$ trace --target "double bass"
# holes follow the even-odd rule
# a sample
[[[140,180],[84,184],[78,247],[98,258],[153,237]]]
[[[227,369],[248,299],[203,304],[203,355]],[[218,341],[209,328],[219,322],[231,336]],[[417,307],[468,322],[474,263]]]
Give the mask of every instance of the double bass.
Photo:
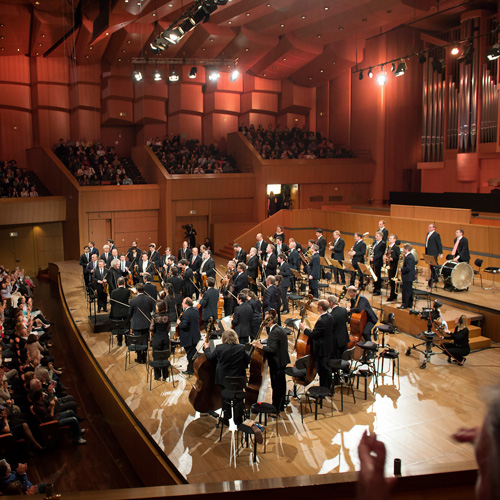
[[[360,341],[365,327],[367,323],[367,314],[365,310],[360,311],[362,312],[356,313],[351,313],[350,322],[350,340],[348,343],[348,349],[353,347]],[[362,294],[358,293],[355,308],[358,306],[359,300],[361,295]]]
[[[317,372],[315,360],[312,350],[312,339],[306,335],[301,329],[298,334],[295,347],[297,355],[297,360],[307,355],[311,356],[307,371],[305,381],[305,385],[310,384],[314,379]],[[307,309],[310,305],[313,299],[313,295],[309,294],[307,298],[307,302],[301,307],[300,314],[300,321],[305,323]],[[304,383],[302,380],[300,383]]]
[[[197,412],[204,413],[219,409],[222,405],[222,399],[220,386],[215,383],[216,368],[216,364],[209,361],[203,352],[194,361],[193,368],[196,381],[191,390],[189,397],[189,401]],[[206,331],[205,343],[208,343],[212,331],[215,325],[215,319],[210,316]]]
[[[264,376],[265,362],[265,354],[263,349],[254,346],[251,356],[249,371],[249,378],[246,390],[245,404],[247,408],[250,408],[253,404],[257,402]],[[277,315],[276,311],[274,309],[270,309],[266,318],[262,321],[257,335],[255,340],[259,340],[262,333],[265,327],[272,323]]]

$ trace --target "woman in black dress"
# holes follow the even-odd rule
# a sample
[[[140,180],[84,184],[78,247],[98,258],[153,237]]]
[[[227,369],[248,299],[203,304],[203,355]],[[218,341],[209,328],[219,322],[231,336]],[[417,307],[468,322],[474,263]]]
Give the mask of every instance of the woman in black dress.
[[[162,300],[156,302],[156,314],[154,314],[151,322],[150,329],[152,339],[153,357],[155,352],[156,351],[164,351],[170,349],[170,318],[167,311],[167,304]],[[166,380],[168,376],[168,366],[161,368],[154,368],[154,374],[155,380]]]
[[[452,339],[454,343],[443,343],[444,352],[448,355],[448,363],[455,363],[463,366],[466,360],[465,357],[470,353],[469,338],[469,331],[466,325],[466,315],[462,315],[454,320],[456,325],[454,332],[452,333],[446,329],[445,333],[449,334],[449,337],[444,337],[447,339]]]

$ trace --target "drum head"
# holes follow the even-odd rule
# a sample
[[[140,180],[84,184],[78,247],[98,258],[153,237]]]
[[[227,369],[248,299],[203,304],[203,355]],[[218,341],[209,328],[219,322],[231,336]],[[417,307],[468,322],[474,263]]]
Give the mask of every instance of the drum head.
[[[451,278],[452,285],[459,290],[463,290],[467,288],[472,284],[473,280],[474,272],[472,267],[468,263],[462,262],[463,263],[458,263],[454,270],[452,271]]]

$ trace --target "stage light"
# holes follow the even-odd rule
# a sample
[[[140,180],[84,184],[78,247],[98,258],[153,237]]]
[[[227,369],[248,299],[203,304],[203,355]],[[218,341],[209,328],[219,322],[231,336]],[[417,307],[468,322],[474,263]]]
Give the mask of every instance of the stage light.
[[[369,68],[368,75],[369,78],[373,78],[373,73],[372,68]]]
[[[177,44],[181,38],[183,33],[179,28],[175,28],[173,29],[168,29],[163,32],[161,36],[163,38],[168,42],[172,44]]]
[[[376,77],[377,83],[380,87],[381,86],[385,85],[387,81],[387,75],[385,71],[382,71],[377,74],[377,79]]]
[[[432,66],[435,72],[442,73],[443,71],[444,65],[442,60],[438,60],[434,59],[432,61]]]
[[[455,56],[459,54],[459,47],[456,45],[452,47],[451,51],[451,55],[454,55]]]
[[[240,73],[239,72],[237,69],[234,69],[231,73],[230,78],[231,82],[234,82],[238,78]]]
[[[469,43],[464,49],[462,53],[457,59],[458,63],[464,62],[467,64],[471,64],[473,59],[474,47],[470,44]]]
[[[359,80],[362,80],[364,76],[363,73],[363,71],[360,71],[359,74]]]
[[[218,71],[216,70],[214,70],[209,73],[209,80],[212,81],[217,81],[220,77],[220,75]]]
[[[426,61],[427,60],[425,55],[426,54],[422,53],[420,55],[419,53],[418,61],[420,64],[424,64]]]
[[[188,75],[188,78],[193,79],[195,79],[197,76],[197,67],[192,67]]]
[[[191,30],[196,26],[196,22],[192,19],[194,18],[187,18],[181,22],[179,27],[183,32],[184,34]]]
[[[491,48],[487,50],[486,55],[489,61],[497,60],[500,56],[500,44],[496,43]]]
[[[161,72],[157,69],[154,70],[153,75],[154,81],[160,81],[162,80],[162,76]]]
[[[394,74],[395,74],[396,77],[402,76],[404,75],[407,68],[406,62],[405,61],[401,61],[398,66]]]
[[[179,80],[179,76],[176,72],[175,70],[171,72],[169,76],[169,81],[172,82],[177,82]]]
[[[141,72],[139,71],[133,71],[132,75],[135,81],[138,82],[142,81],[143,77]]]

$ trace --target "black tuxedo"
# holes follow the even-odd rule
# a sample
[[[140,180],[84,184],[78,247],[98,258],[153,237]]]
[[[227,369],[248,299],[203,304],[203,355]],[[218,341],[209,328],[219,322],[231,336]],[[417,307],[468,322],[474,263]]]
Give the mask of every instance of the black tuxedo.
[[[87,254],[83,253],[80,257],[79,261],[79,265],[82,266],[83,275],[84,277],[85,285],[88,285],[90,279],[89,275],[87,271],[88,264],[90,263],[91,259],[91,254],[89,253]]]
[[[216,274],[215,269],[215,264],[214,259],[210,258],[206,260],[204,264],[202,262],[202,267],[200,267],[200,273],[202,272],[206,273],[207,277],[211,277],[215,278]]]
[[[236,254],[235,259],[237,263],[241,262],[246,264],[247,254],[245,250],[242,249]]]
[[[443,253],[442,245],[440,235],[435,230],[429,237],[429,232],[426,237],[425,254],[430,255],[437,257]]]
[[[288,247],[287,245],[283,243],[281,246],[281,248],[279,252],[278,245],[275,246],[275,254],[278,255],[281,253],[286,253],[288,251]]]
[[[167,281],[167,282],[172,284],[174,289],[175,301],[176,305],[179,306],[182,302],[182,293],[183,279],[179,276],[171,276]]]
[[[257,250],[257,255],[259,255],[259,251],[261,252],[260,255],[261,260],[263,260],[266,254],[266,251],[268,244],[264,239],[260,242],[256,241],[255,247]]]
[[[147,262],[146,269],[144,272],[144,262],[141,258],[141,260],[138,264],[139,281],[143,284],[143,277],[140,273],[146,272],[147,273],[151,276],[155,275],[154,274],[154,263],[148,260]]]
[[[172,254],[167,256],[166,254],[163,254],[160,262],[161,266],[164,266],[166,263],[168,266],[168,259],[171,255],[174,259],[174,262],[176,265],[177,261],[176,257]]]
[[[463,235],[459,241],[459,242],[456,253],[453,257],[459,256],[459,262],[464,262],[469,263],[470,259],[470,255],[469,251],[468,240]],[[455,237],[454,242],[454,246],[457,240]]]
[[[157,287],[153,284],[148,282],[144,284],[144,290],[147,295],[156,301],[157,299],[158,301],[158,291]]]
[[[210,317],[217,319],[218,315],[218,309],[219,291],[213,287],[209,287],[205,292],[200,302],[202,309],[202,320],[206,322],[208,321]]]
[[[130,308],[128,318],[130,321],[130,326],[135,335],[141,335],[141,339],[140,344],[146,345],[149,339],[149,329],[150,327],[152,314],[155,309],[155,302],[143,293],[140,293],[130,301]],[[147,354],[145,350],[142,352],[137,352],[137,361],[141,363],[145,363]]]
[[[357,272],[358,272],[359,282],[360,287],[363,287],[364,280],[363,275],[359,267],[359,263],[364,263],[365,256],[366,252],[366,243],[361,239],[354,244],[353,250],[355,251],[355,255],[352,258],[352,265]],[[355,280],[356,274],[352,273],[350,284],[353,285],[355,284]]]
[[[350,339],[347,327],[348,315],[347,311],[344,307],[338,306],[333,308],[331,315],[333,322],[332,326],[333,330],[333,359],[341,359],[343,353],[347,348]]]
[[[330,388],[332,373],[327,363],[333,351],[334,344],[333,333],[333,318],[328,313],[324,313],[317,320],[313,330],[307,329],[304,330],[304,334],[312,339],[312,350],[315,357],[316,365],[320,379],[320,386]]]
[[[92,261],[88,264],[87,268],[87,272],[89,281],[89,283],[92,282],[93,274],[94,270],[98,268],[98,263],[97,261],[93,262]]]
[[[141,259],[142,252],[140,248],[137,248],[136,251],[136,255],[134,264],[138,264]],[[134,258],[133,253],[133,249],[131,246],[128,250],[126,255],[128,260],[131,262],[133,262]]]
[[[313,277],[309,281],[309,289],[314,298],[318,298],[319,295],[318,290],[318,281],[321,276],[320,256],[317,252],[311,257],[308,269],[308,275]]]
[[[91,256],[94,254],[97,254],[95,255],[99,256],[99,251],[96,247],[92,247],[89,251]]]
[[[395,243],[390,250],[388,254],[388,258],[389,260],[387,264],[389,267],[388,275],[391,293],[390,291],[390,299],[394,301],[397,297],[396,290],[396,282],[392,278],[396,277],[398,264],[399,259],[401,251],[399,247]]]
[[[202,262],[202,259],[200,255],[197,255],[193,260],[193,256],[190,257],[189,262],[189,266],[193,271],[193,273],[198,273]]]
[[[195,287],[193,283],[194,278],[194,274],[192,269],[188,267],[187,266],[184,270],[183,283],[183,291],[184,297],[187,297],[192,298],[192,296],[195,292],[196,291]]]
[[[283,311],[288,311],[289,307],[287,295],[288,290],[291,285],[292,272],[290,266],[287,262],[282,262],[279,270],[279,274],[282,278],[280,285],[282,302],[283,304]]]
[[[108,275],[109,271],[105,268],[102,268],[102,276],[99,267],[97,267],[94,272],[92,276],[92,281],[96,290],[97,294],[98,302],[98,313],[102,309],[107,312],[107,294],[104,290],[103,283],[98,283],[98,281],[108,280]]]
[[[385,253],[386,249],[386,245],[385,241],[381,240],[380,242],[375,242],[373,248],[373,269],[377,279],[374,284],[374,292],[380,292],[382,283],[381,271],[383,264],[383,257]]]
[[[241,272],[243,273],[235,274],[233,281],[233,291],[232,293],[237,297],[240,292],[245,288],[248,288],[249,285],[248,278],[247,274],[245,272]]]
[[[412,304],[413,291],[412,290],[412,283],[415,279],[416,275],[415,265],[416,265],[414,257],[411,253],[405,254],[402,270],[401,268],[402,282],[402,305],[405,307],[410,308]]]
[[[215,380],[216,384],[223,386],[225,377],[237,377],[246,375],[246,368],[250,360],[244,346],[240,344],[219,344],[214,351],[206,351],[205,353],[208,360],[217,362]]]
[[[153,251],[155,252],[149,251],[148,254],[148,260],[154,263],[154,265],[156,268],[157,269],[160,267],[161,263],[161,257],[158,251],[156,250]]]
[[[267,255],[267,259],[266,260],[267,264],[265,268],[265,272],[266,276],[272,276],[276,275],[277,263],[277,258],[275,253],[271,253],[269,254],[265,254]]]
[[[298,270],[299,268],[300,255],[296,248],[294,249],[289,252],[288,261],[289,264],[292,270],[293,269]]]
[[[187,249],[180,248],[178,252],[178,260],[185,259],[189,261],[190,257],[191,257],[192,253],[191,249],[187,248]]]
[[[120,269],[110,268],[108,271],[107,280],[109,285],[109,289],[110,293],[114,290],[118,288],[118,284],[117,282],[120,277],[122,277],[122,273]]]
[[[325,256],[326,246],[326,239],[322,236],[317,239],[316,243],[318,246],[319,247],[318,252],[321,258]]]
[[[110,300],[111,310],[109,315],[110,319],[124,319],[128,316],[129,308],[123,303],[128,305],[131,292],[130,290],[124,287],[119,287],[111,292],[110,296],[112,300]]]
[[[279,293],[278,289],[275,285],[271,285],[264,291],[263,300],[263,308],[264,312],[274,309],[278,313],[279,307]]]
[[[111,252],[108,252],[107,257],[105,253],[101,254],[100,259],[104,261],[106,269],[107,268],[109,268],[112,260],[113,260],[113,256],[112,256]]]
[[[333,242],[333,248],[331,254],[331,258],[337,261],[342,262],[344,258],[345,241],[340,237]],[[337,282],[341,281],[341,283],[345,284],[345,271],[334,268],[335,281]],[[339,279],[340,276],[340,281]]]
[[[381,229],[379,227],[378,231],[381,232],[382,232],[382,241],[387,242],[389,234],[388,230],[385,227]]]
[[[199,323],[199,313],[197,308],[193,307],[188,307],[182,314],[179,325],[178,324],[179,330],[180,346],[185,348],[188,364],[186,372],[193,373],[193,358],[196,352],[196,346],[201,338]]]
[[[259,263],[259,259],[257,255],[254,255],[248,259],[247,268],[247,272],[248,276],[256,280],[258,275]]]
[[[241,344],[247,344],[251,333],[251,325],[253,317],[253,310],[251,305],[245,302],[243,302],[235,308],[232,323],[234,329],[238,335]]]
[[[367,323],[363,331],[363,336],[366,341],[371,340],[371,331],[376,323],[377,323],[378,319],[369,302],[367,298],[362,295],[359,299],[357,307],[354,307],[356,303],[356,298],[351,299],[351,306],[350,313],[358,313],[365,310],[367,314]]]

